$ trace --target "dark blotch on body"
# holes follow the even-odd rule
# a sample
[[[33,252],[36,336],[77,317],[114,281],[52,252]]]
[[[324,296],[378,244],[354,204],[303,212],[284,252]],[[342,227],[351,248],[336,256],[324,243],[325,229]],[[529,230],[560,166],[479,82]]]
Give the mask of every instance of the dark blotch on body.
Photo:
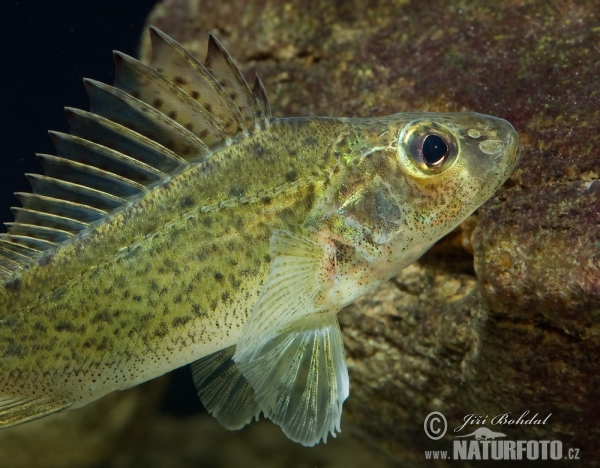
[[[309,137],[304,138],[303,145],[307,147],[311,147],[315,146],[318,142],[318,141],[315,137],[311,136],[307,136]]]
[[[49,264],[53,258],[55,256],[52,254],[46,254],[38,262],[40,266],[45,266]]]
[[[194,205],[194,201],[192,197],[190,196],[185,196],[187,197],[183,197],[180,202],[181,206],[185,208],[189,208],[193,206]]]
[[[104,312],[97,313],[92,320],[92,324],[96,324],[100,322],[104,322],[109,323],[111,322],[111,319],[108,313],[109,312],[102,311]]]
[[[237,198],[242,197],[245,193],[245,187],[241,187],[235,186],[230,189],[229,194],[232,198]]]
[[[1,358],[20,357],[23,355],[23,350],[22,346],[12,343],[10,343],[6,348]]]
[[[231,284],[234,289],[238,289],[240,287],[241,283],[232,273],[231,275],[230,273],[229,278]]]
[[[155,329],[154,334],[156,337],[163,338],[168,334],[168,329],[165,323],[164,322],[160,324],[158,328]]]
[[[17,291],[20,289],[21,285],[21,281],[19,279],[15,279],[11,281],[10,281],[5,284],[5,288],[9,291]]]
[[[108,340],[105,336],[100,343],[96,346],[96,348],[98,351],[102,351],[108,348]]]
[[[194,315],[199,317],[204,316],[207,314],[203,312],[199,304],[195,303],[193,303],[192,306],[192,311],[194,314]]]
[[[286,173],[285,178],[287,182],[293,182],[298,179],[298,173],[294,170],[293,170]]]
[[[192,318],[185,316],[187,317],[178,317],[174,319],[173,318],[172,325],[174,327],[182,326],[188,323],[191,319]]]
[[[258,158],[263,158],[266,152],[265,149],[262,145],[258,143],[255,143],[250,146],[250,150],[253,155]]]
[[[55,330],[58,332],[64,332],[62,331],[70,332],[74,332],[76,329],[74,325],[72,323],[68,322],[60,322],[55,326]]]

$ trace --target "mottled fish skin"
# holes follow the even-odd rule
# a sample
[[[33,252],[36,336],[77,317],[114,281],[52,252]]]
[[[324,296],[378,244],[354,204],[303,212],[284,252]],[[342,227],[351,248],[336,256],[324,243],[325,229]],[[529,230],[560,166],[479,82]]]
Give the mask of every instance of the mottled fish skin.
[[[339,121],[327,119],[282,120],[273,123],[268,132],[261,132],[219,152],[208,161],[193,167],[152,191],[141,200],[77,241],[63,247],[41,265],[35,265],[3,288],[0,307],[4,313],[0,342],[4,344],[1,363],[2,375],[15,375],[3,387],[11,392],[35,393],[51,391],[77,407],[115,389],[126,388],[154,377],[236,342],[266,275],[269,264],[269,239],[273,229],[294,229],[303,223],[327,180],[327,168],[333,166],[335,157],[328,145],[316,146],[316,139],[321,138],[326,142],[337,140],[347,126]],[[47,379],[40,378],[40,369],[46,369]]]
[[[254,111],[265,118],[253,127],[242,103],[235,102],[243,114],[223,123],[223,132],[238,132],[221,144],[207,144],[210,150],[158,182],[148,184],[139,196],[127,199],[123,206],[21,267],[13,265],[0,293],[0,427],[6,427],[66,408],[80,407],[114,390],[125,389],[200,359],[197,382],[202,400],[226,427],[239,428],[261,412],[281,426],[291,438],[310,446],[338,430],[341,405],[347,394],[343,349],[337,341],[335,313],[346,304],[399,272],[483,203],[508,178],[518,160],[517,137],[511,125],[501,119],[473,113],[449,114],[403,113],[381,118],[295,118],[269,119],[265,100],[258,99]],[[322,327],[328,382],[340,391],[329,391],[326,404],[317,395],[313,412],[288,414],[294,407],[281,408],[281,398],[259,384],[278,372],[264,354],[278,346],[278,338]],[[314,256],[315,274],[304,279],[316,291],[307,300],[304,319],[297,310],[277,324],[277,313],[264,312],[281,280],[281,264],[274,261],[280,255]],[[213,354],[239,344],[223,359],[246,389],[238,392],[247,398],[245,415],[218,416],[230,399],[208,404],[203,387],[218,379],[219,369],[214,360],[209,372],[200,372]],[[431,169],[413,159],[414,138],[433,133],[449,138],[449,158]],[[313,325],[315,315],[331,313],[332,323]],[[314,428],[298,430],[298,419],[318,420]],[[311,371],[297,371],[310,385]],[[324,408],[334,416],[322,418]]]

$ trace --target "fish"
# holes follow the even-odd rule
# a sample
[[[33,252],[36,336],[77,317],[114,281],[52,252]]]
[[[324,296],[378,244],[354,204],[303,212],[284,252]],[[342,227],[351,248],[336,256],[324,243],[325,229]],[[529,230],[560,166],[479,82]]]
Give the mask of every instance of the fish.
[[[518,135],[510,123],[500,118],[471,112],[449,113],[403,112],[384,117],[352,118],[312,117],[273,118],[264,86],[257,75],[251,89],[226,49],[210,34],[206,58],[202,64],[171,37],[151,26],[152,55],[148,65],[115,51],[116,74],[113,86],[85,78],[91,111],[65,108],[71,133],[49,132],[58,155],[38,154],[45,173],[27,175],[33,191],[16,194],[22,206],[13,208],[15,219],[0,237],[0,423],[2,429],[68,409],[79,408],[111,392],[125,389],[189,364],[201,403],[225,427],[235,431],[263,415],[278,425],[290,439],[310,447],[340,432],[342,406],[349,394],[349,379],[337,313],[357,298],[398,274],[485,202],[509,178],[519,159]]]

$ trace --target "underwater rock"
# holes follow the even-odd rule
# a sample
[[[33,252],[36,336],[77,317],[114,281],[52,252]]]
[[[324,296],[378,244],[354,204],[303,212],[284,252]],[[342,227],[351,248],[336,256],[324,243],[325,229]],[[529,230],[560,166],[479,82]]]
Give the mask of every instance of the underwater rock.
[[[580,448],[581,460],[599,458],[598,358],[600,347],[600,123],[600,32],[596,2],[474,2],[343,1],[213,0],[204,1],[164,0],[147,20],[175,38],[193,53],[203,58],[207,32],[217,33],[249,79],[256,72],[262,77],[275,115],[379,116],[404,111],[476,111],[508,119],[519,132],[523,149],[521,163],[509,181],[464,225],[464,232],[455,232],[394,280],[340,313],[351,381],[350,397],[344,407],[344,424],[403,462],[423,463],[423,449],[449,450],[452,436],[433,442],[423,432],[423,420],[432,410],[444,413],[451,429],[461,425],[465,414],[552,414],[545,424],[502,426],[501,430],[511,440],[562,440],[565,449]],[[141,57],[150,53],[146,35]],[[463,247],[472,245],[474,259]]]

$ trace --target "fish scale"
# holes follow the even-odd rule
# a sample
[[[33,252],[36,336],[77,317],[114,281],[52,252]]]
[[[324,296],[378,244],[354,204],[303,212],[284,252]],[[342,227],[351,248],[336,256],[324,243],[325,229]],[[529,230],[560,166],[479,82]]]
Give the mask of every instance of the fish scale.
[[[0,291],[0,429],[69,408],[78,408],[110,392],[130,387],[189,363],[201,402],[227,428],[238,429],[262,414],[280,426],[291,439],[310,446],[339,433],[342,405],[350,390],[337,312],[350,302],[400,272],[492,195],[510,174],[518,159],[517,135],[508,122],[479,114],[402,113],[380,118],[272,117],[263,84],[257,77],[252,91],[217,38],[211,36],[204,66],[164,33],[150,28],[154,52],[149,66],[116,52],[117,73],[114,87],[86,80],[92,112],[67,108],[72,134],[52,133],[59,156],[40,155],[46,174],[29,176],[34,193],[19,195],[24,208],[14,208],[16,220],[0,238],[0,275],[5,285]]]

